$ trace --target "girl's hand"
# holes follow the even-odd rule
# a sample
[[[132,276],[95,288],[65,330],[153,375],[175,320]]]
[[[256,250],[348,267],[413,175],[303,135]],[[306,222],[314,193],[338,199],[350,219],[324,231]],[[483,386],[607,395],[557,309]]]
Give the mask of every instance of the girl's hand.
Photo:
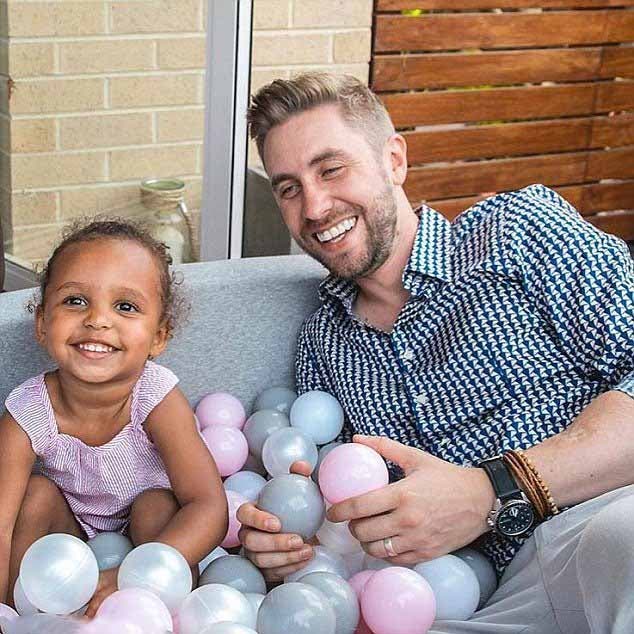
[[[94,594],[88,605],[85,615],[90,618],[94,617],[102,602],[111,594],[118,590],[117,581],[119,567],[101,571],[99,577],[98,584]]]

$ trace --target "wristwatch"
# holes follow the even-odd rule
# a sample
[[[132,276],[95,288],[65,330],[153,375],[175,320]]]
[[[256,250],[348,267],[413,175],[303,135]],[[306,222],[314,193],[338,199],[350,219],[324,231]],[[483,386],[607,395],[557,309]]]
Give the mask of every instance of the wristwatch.
[[[523,492],[518,486],[511,472],[500,455],[481,462],[479,466],[484,469],[492,484],[496,497],[496,501],[493,508],[489,513],[487,519],[488,525],[498,534],[505,537],[516,537],[521,536],[528,532],[535,520],[535,513],[531,503]]]

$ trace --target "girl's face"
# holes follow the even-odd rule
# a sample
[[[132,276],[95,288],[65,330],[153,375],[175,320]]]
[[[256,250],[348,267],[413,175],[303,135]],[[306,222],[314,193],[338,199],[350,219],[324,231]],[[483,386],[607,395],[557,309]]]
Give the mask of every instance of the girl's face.
[[[105,238],[71,245],[64,250],[53,268],[41,307],[36,314],[36,332],[38,340],[63,371],[79,380],[91,383],[100,383],[136,380],[149,356],[156,356],[162,352],[168,340],[167,328],[161,321],[161,302],[159,270],[152,254],[140,244],[131,240]]]

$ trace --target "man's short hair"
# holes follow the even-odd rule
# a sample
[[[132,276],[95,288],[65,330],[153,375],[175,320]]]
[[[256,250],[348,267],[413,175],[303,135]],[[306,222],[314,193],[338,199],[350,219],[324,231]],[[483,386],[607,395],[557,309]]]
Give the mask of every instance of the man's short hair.
[[[283,123],[294,115],[325,104],[338,104],[344,120],[360,130],[377,154],[381,152],[386,140],[395,132],[393,124],[384,106],[374,93],[356,77],[349,75],[337,75],[325,73],[306,73],[289,80],[277,79],[260,89],[252,98],[247,118],[251,138],[256,141],[259,154],[263,161],[263,150],[266,137],[271,129]]]

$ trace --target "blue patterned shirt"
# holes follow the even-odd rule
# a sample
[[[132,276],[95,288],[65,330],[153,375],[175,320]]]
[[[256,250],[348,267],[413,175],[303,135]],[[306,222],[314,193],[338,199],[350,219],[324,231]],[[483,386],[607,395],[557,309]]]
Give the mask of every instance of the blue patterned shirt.
[[[594,228],[555,192],[539,184],[516,192],[499,194],[475,205],[450,223],[435,211],[423,206],[412,252],[401,279],[410,296],[389,334],[364,324],[352,311],[357,292],[356,283],[330,276],[320,286],[321,308],[306,321],[299,337],[296,367],[297,390],[323,389],[337,397],[347,414],[346,433],[385,435],[456,464],[470,465],[510,449],[525,449],[564,430],[597,395],[616,388],[634,397],[634,266],[625,243]],[[481,545],[501,572],[516,553],[523,540],[505,540],[489,532]]]

